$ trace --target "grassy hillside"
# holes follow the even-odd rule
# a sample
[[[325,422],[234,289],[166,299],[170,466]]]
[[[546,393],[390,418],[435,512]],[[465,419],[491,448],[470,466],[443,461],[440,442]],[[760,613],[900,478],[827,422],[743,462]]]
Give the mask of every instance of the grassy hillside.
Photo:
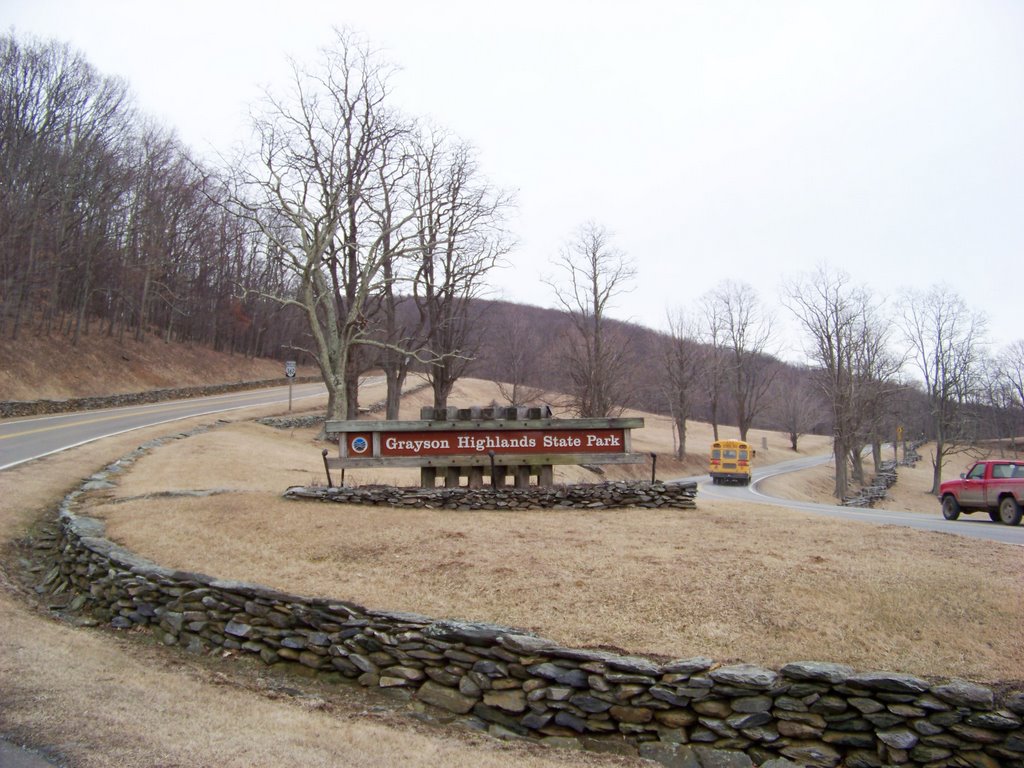
[[[217,352],[201,346],[165,342],[157,337],[148,335],[142,342],[129,339],[122,343],[101,335],[84,336],[75,347],[62,335],[47,337],[25,336],[16,341],[0,339],[0,400],[60,399],[137,392],[155,389],[283,378],[283,362],[274,360],[249,358]],[[299,371],[300,375],[315,374],[315,369]]]

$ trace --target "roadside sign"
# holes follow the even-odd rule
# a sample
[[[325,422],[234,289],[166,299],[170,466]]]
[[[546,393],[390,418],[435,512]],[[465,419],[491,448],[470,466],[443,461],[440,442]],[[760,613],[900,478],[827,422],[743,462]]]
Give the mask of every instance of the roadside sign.
[[[285,374],[289,381],[289,394],[288,409],[290,413],[292,410],[292,405],[293,393],[292,389],[293,385],[293,381],[296,376],[296,361],[290,360],[285,362]]]

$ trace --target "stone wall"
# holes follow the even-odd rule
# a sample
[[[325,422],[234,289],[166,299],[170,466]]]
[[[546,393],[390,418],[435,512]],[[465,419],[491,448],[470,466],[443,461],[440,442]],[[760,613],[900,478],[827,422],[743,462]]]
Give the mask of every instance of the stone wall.
[[[0,401],[0,418],[62,413],[146,404],[170,400],[194,398],[269,387],[282,386],[287,382],[279,378],[270,380],[156,390],[107,396],[72,398],[65,400]],[[321,381],[318,376],[294,378],[294,383],[313,383]]]
[[[103,523],[75,514],[76,503],[88,489],[107,487],[133,456],[92,477],[83,489],[69,496],[61,511],[57,564],[45,579],[49,590],[71,593],[70,606],[118,628],[149,627],[164,643],[197,652],[228,649],[258,657],[268,664],[295,663],[328,677],[343,677],[371,687],[403,689],[419,700],[488,727],[493,734],[533,738],[551,744],[611,749],[654,759],[668,766],[844,766],[862,768],[886,765],[1024,767],[1024,692],[1006,693],[966,681],[928,679],[885,672],[861,672],[840,664],[801,661],[773,670],[747,664],[721,664],[707,658],[657,659],[599,650],[568,648],[513,628],[368,609],[346,601],[290,595],[264,587],[164,568],[142,559],[105,539]]]
[[[590,484],[551,486],[480,488],[407,488],[388,486],[344,487],[291,487],[284,493],[286,499],[306,499],[371,506],[381,506],[470,510],[570,509],[619,509],[629,507],[695,509],[696,483],[653,483],[637,481]]]
[[[297,429],[323,426],[326,420],[326,414],[314,415],[288,416],[265,417],[257,420],[259,423],[279,429]],[[359,406],[359,414],[376,414],[386,412],[387,400],[383,399],[366,406]],[[404,397],[430,388],[430,382],[423,381],[403,388],[402,393]]]
[[[887,492],[898,480],[897,466],[904,466],[914,467],[921,457],[916,449],[922,445],[922,441],[915,441],[904,445],[904,458],[898,461],[894,460],[882,461],[878,474],[873,477],[870,482],[853,494],[846,497],[842,500],[842,505],[853,507],[872,507],[877,503],[887,498]]]

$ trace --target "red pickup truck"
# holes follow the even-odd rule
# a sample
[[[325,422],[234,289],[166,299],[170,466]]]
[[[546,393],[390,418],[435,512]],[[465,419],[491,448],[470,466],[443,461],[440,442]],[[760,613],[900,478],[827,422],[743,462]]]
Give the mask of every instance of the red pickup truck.
[[[960,475],[960,479],[942,483],[938,495],[942,505],[943,516],[948,520],[956,520],[961,513],[972,513],[978,511],[986,511],[993,522],[1001,522],[1007,525],[1017,525],[1021,522],[1024,503],[1024,462],[1008,460],[983,460],[975,463],[968,472]]]

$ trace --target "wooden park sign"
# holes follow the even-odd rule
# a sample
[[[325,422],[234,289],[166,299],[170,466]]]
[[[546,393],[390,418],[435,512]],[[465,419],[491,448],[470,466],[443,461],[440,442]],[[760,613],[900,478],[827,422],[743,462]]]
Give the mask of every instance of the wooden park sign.
[[[488,407],[435,409],[422,408],[420,421],[327,421],[327,433],[339,441],[339,457],[327,462],[332,468],[421,467],[421,486],[434,488],[440,471],[447,487],[458,486],[465,476],[470,487],[482,487],[486,473],[494,486],[504,486],[510,473],[517,488],[529,485],[531,476],[536,476],[538,485],[553,485],[553,466],[557,464],[601,464],[640,463],[647,460],[647,455],[630,453],[630,430],[644,426],[643,418],[554,419],[547,408],[492,408]]]

